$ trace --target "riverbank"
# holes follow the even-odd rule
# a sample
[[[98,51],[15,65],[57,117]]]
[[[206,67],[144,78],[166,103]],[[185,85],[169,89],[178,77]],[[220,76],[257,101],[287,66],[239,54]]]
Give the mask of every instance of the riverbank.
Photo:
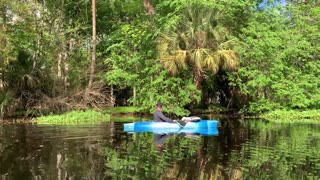
[[[43,116],[36,118],[37,123],[40,124],[60,125],[82,125],[95,124],[103,122],[109,122],[111,117],[110,115],[106,113],[102,113],[94,110],[88,110],[84,111],[75,111],[67,112],[63,114],[59,115],[53,115]]]
[[[277,110],[262,114],[257,117],[261,118],[266,119],[273,122],[282,123],[320,123],[320,110],[306,110],[302,111],[296,110]]]
[[[58,115],[55,115],[41,116],[33,119],[39,124],[60,125],[80,125],[97,124],[103,122],[115,121],[116,122],[132,122],[141,119],[141,114],[145,113],[141,113],[137,107],[129,106],[122,106],[120,107],[109,107],[104,110],[101,111],[101,112],[93,110],[79,111],[73,111]]]
[[[92,124],[96,124],[102,122],[107,122],[111,121],[118,122],[132,122],[142,120],[147,120],[152,118],[150,113],[142,112],[136,107],[128,106],[122,106],[120,107],[109,107],[101,112],[96,111],[92,110],[82,111],[73,111],[69,112],[59,115],[53,115],[45,116],[34,118],[34,121],[40,124],[75,125]],[[302,111],[296,110],[277,110],[261,114],[245,116],[245,118],[260,118],[277,123],[320,123],[320,110],[306,110]],[[208,117],[211,118],[217,118],[216,116],[229,117],[231,118],[235,116],[239,117],[243,117],[243,115],[232,111],[227,111],[226,109],[216,108],[210,108],[206,109],[195,109],[192,113],[192,115],[203,116],[207,114],[214,114],[216,117]]]

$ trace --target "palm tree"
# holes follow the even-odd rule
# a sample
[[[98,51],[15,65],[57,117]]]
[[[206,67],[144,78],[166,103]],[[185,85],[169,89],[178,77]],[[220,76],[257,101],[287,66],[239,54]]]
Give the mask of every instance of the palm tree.
[[[236,53],[232,48],[235,43],[234,39],[228,39],[228,30],[221,25],[220,21],[223,14],[219,11],[211,8],[200,6],[190,6],[185,9],[184,15],[176,26],[166,29],[160,36],[158,43],[158,48],[160,56],[160,62],[171,74],[175,75],[181,69],[191,68],[193,72],[195,84],[199,90],[201,88],[201,84],[204,79],[204,72],[209,71],[215,75],[220,69],[225,71],[229,70],[233,70],[237,68],[238,64]]]

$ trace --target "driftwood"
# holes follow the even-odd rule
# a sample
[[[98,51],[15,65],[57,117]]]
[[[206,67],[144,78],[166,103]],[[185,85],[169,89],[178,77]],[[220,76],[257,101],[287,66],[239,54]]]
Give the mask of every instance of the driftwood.
[[[52,113],[61,113],[66,111],[77,110],[84,110],[90,108],[94,109],[99,110],[107,106],[111,106],[114,101],[110,89],[98,84],[94,84],[91,89],[83,89],[76,92],[71,92],[55,97],[50,97],[44,93],[40,90],[36,91],[35,93],[25,92],[22,96],[25,102],[25,107],[28,111],[27,112],[28,116],[34,116],[47,114]]]

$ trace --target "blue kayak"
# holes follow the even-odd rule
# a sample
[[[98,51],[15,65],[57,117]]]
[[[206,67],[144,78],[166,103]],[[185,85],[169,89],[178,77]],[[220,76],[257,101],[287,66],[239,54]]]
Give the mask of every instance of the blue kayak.
[[[159,122],[142,122],[128,123],[124,124],[124,131],[129,132],[151,132],[155,134],[174,133],[178,133],[176,134],[183,133],[197,134],[210,135],[217,135],[218,131],[217,127],[218,125],[218,121],[214,120],[199,120],[201,121],[187,122],[185,126],[181,127],[177,123]]]

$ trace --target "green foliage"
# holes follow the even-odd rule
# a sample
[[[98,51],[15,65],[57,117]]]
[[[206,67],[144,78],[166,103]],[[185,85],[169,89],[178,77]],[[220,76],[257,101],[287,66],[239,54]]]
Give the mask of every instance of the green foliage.
[[[16,101],[15,108],[24,110],[28,113],[30,109],[36,109],[41,112],[46,106],[46,100],[51,99],[59,98],[60,101],[58,106],[63,107],[63,99],[72,96],[82,90],[87,82],[87,75],[90,53],[89,43],[91,34],[86,32],[90,24],[88,20],[88,8],[91,4],[87,1],[76,2],[71,0],[61,1],[36,1],[32,2],[26,1],[9,1],[5,0],[0,2],[0,27],[1,31],[0,36],[1,46],[0,60],[1,66],[0,70],[1,88],[8,89],[13,92],[13,97]],[[54,107],[50,112],[56,112]],[[50,102],[58,102],[54,100]]]
[[[225,107],[221,105],[210,105],[205,109],[193,109],[193,113],[198,114],[215,114],[221,112],[227,111],[229,110]]]
[[[12,109],[14,100],[14,96],[13,92],[9,91],[4,91],[6,92],[1,92],[0,95],[0,118],[3,118],[5,113],[6,113],[10,110],[10,106]]]
[[[201,0],[156,0],[150,2],[156,13],[152,15],[147,14],[142,0],[125,1],[113,0],[111,1],[97,1],[97,63],[95,83],[100,89],[95,91],[109,97],[103,104],[123,102],[115,105],[129,105],[137,107],[143,111],[151,111],[156,101],[161,101],[167,106],[166,111],[179,115],[185,115],[189,113],[187,109],[201,105],[206,108],[212,104],[218,104],[231,108],[241,108],[245,111],[253,113],[271,111],[277,109],[299,109],[320,108],[320,71],[319,18],[320,8],[316,2],[300,3],[289,1],[284,5],[275,0],[266,2],[246,0],[236,1]],[[91,1],[66,0],[62,1],[49,0],[45,1],[17,1],[1,0],[0,5],[0,77],[1,97],[9,90],[15,103],[15,109],[27,110],[44,108],[47,101],[59,103],[52,106],[67,107],[62,105],[70,102],[74,95],[83,92],[88,80],[88,70],[91,54]],[[86,106],[93,106],[92,102],[80,101]],[[11,103],[3,103],[3,108],[9,107]]]
[[[154,80],[145,82],[146,84],[138,90],[137,99],[137,103],[142,111],[153,112],[156,103],[161,101],[164,105],[164,111],[167,112],[173,113],[180,116],[189,114],[188,110],[184,109],[184,107],[192,102],[200,102],[200,92],[195,86],[191,80],[184,80],[180,78],[171,77],[166,71],[160,71],[158,75],[156,75]]]
[[[195,100],[199,100],[199,93],[190,82],[190,76],[185,76],[188,80],[180,78],[172,77],[164,70],[160,67],[160,63],[156,53],[155,34],[150,27],[148,20],[149,17],[142,15],[139,17],[146,21],[138,20],[129,24],[119,24],[119,29],[117,30],[111,35],[112,41],[106,52],[111,55],[105,60],[105,64],[111,68],[105,75],[106,82],[110,85],[115,85],[119,90],[127,88],[135,89],[136,93],[136,96],[132,96],[129,100],[133,105],[137,107],[142,111],[153,111],[156,103],[160,101],[164,103],[166,107],[165,111],[174,113],[178,115],[185,115],[189,112],[183,107]]]
[[[273,111],[260,115],[261,118],[264,118],[270,121],[271,121],[279,123],[320,123],[320,110],[309,110],[305,111],[291,110],[276,110],[274,111]]]
[[[193,73],[195,82],[197,87],[200,88],[203,78],[205,72],[209,71],[213,76],[220,70],[226,71],[236,69],[238,63],[236,53],[233,49],[233,45],[236,41],[231,37],[226,28],[221,22],[224,13],[215,8],[206,6],[199,3],[194,4],[190,4],[181,11],[179,21],[171,27],[165,28],[158,38],[158,46],[161,64],[171,73],[175,75],[182,69],[186,69]]]
[[[320,85],[319,54],[320,44],[315,40],[319,38],[319,26],[320,20],[318,15],[320,8],[309,5],[290,5],[283,7],[266,8],[259,11],[255,12],[249,22],[249,26],[242,29],[241,39],[242,43],[238,50],[241,55],[241,67],[238,72],[240,80],[239,86],[242,92],[248,95],[250,99],[247,110],[253,112],[261,112],[268,111],[283,107],[296,109],[319,108]]]
[[[108,114],[103,114],[103,113],[92,110],[88,110],[86,111],[73,111],[69,112],[59,115],[52,115],[44,116],[36,118],[38,124],[58,125],[80,125],[97,124],[102,122],[106,122],[110,121],[110,115]]]

